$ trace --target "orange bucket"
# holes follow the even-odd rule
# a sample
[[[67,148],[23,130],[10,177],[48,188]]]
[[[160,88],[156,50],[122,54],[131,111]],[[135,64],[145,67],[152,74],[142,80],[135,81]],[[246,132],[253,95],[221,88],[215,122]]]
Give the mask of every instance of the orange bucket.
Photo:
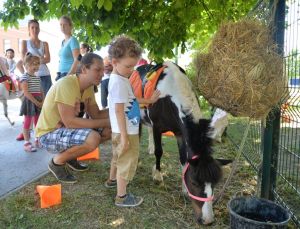
[[[99,160],[100,156],[100,152],[98,146],[96,149],[91,152],[77,158],[77,160],[81,161],[86,160]]]
[[[61,184],[56,184],[58,185],[47,186],[41,185],[37,185],[36,190],[38,193],[40,197],[41,208],[47,208],[56,205],[61,204]]]
[[[164,133],[163,132],[163,136],[167,136],[170,137],[175,136],[173,132],[172,131],[168,131]]]

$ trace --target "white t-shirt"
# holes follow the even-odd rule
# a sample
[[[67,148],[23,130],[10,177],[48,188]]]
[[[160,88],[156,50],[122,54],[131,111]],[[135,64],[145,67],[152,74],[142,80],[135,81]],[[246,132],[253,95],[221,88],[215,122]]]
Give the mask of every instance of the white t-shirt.
[[[13,74],[16,68],[16,62],[12,59],[7,59],[8,67],[9,65],[9,70],[10,74]]]
[[[135,97],[130,84],[129,79],[116,74],[111,73],[110,77],[108,89],[109,93],[108,94],[108,102],[110,121],[113,134],[114,133],[120,133],[120,130],[117,121],[115,109],[115,103],[124,103],[124,107],[125,115],[126,120],[127,134],[138,134],[139,131],[140,113],[139,105]]]

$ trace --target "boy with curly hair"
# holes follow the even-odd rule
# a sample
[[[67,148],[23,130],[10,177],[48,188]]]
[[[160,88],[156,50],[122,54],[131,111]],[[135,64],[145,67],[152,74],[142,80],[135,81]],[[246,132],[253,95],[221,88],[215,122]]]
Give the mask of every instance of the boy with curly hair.
[[[110,174],[109,179],[105,182],[105,186],[109,188],[117,186],[117,194],[115,200],[115,205],[121,207],[134,207],[139,205],[143,202],[143,198],[127,193],[127,185],[133,178],[137,168],[139,153],[139,128],[140,116],[139,103],[150,104],[155,102],[159,99],[160,92],[156,90],[150,99],[136,99],[130,85],[129,78],[134,70],[134,68],[141,57],[142,49],[136,41],[126,36],[122,35],[115,38],[110,44],[108,52],[113,68],[110,78],[108,89],[109,90],[108,97],[109,104],[108,102],[110,120],[112,131],[112,149],[113,153],[111,163]]]

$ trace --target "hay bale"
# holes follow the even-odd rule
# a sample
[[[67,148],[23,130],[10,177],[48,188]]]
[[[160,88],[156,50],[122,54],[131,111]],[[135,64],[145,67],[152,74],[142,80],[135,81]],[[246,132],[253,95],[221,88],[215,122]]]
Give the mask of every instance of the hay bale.
[[[235,116],[258,118],[265,117],[273,107],[277,105],[285,90],[287,84],[287,80],[283,75],[283,59],[276,51],[276,45],[272,42],[271,34],[268,28],[257,21],[249,20],[245,20],[238,22],[230,22],[223,24],[215,35],[209,48],[207,54],[199,53],[194,61],[197,71],[198,88],[203,96],[213,105],[223,109]]]

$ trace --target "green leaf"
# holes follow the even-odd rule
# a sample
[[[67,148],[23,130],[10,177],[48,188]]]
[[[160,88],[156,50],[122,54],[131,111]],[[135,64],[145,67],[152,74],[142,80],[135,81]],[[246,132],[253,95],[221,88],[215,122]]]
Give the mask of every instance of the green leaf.
[[[177,46],[181,47],[181,52],[185,51],[186,47],[198,48],[208,43],[221,21],[230,18],[234,20],[238,20],[246,15],[249,10],[254,6],[257,0],[250,0],[246,1],[242,0],[214,0],[216,1],[202,0],[198,1],[192,0],[112,0],[69,0],[65,1],[57,0],[4,0],[3,9],[0,10],[0,24],[6,29],[10,27],[18,25],[18,19],[24,18],[32,12],[33,16],[41,20],[53,18],[58,18],[64,14],[70,15],[74,23],[74,32],[81,41],[85,41],[94,46],[99,45],[103,46],[108,44],[112,37],[124,33],[129,35],[136,39],[143,47],[149,51],[151,58],[158,60],[168,57],[174,57],[173,49]]]
[[[83,2],[83,6],[84,4],[88,9],[92,9],[95,5],[95,0],[84,0]]]
[[[75,8],[79,8],[79,7],[83,2],[83,0],[70,0],[71,5],[75,7]]]
[[[98,0],[97,6],[99,10],[100,9],[101,9],[103,5],[105,0]]]
[[[111,37],[109,33],[105,32],[104,31],[101,35],[101,38],[98,40],[102,43],[108,43],[111,39]]]
[[[105,0],[104,3],[104,7],[106,11],[111,11],[112,9],[112,4],[111,0]]]

